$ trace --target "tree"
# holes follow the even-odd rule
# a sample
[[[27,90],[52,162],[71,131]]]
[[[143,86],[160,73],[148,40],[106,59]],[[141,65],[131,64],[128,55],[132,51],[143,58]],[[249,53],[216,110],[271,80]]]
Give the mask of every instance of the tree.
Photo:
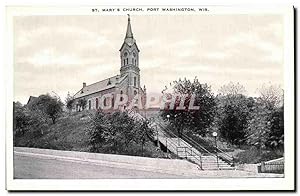
[[[111,153],[124,154],[139,155],[139,151],[137,149],[141,146],[142,156],[144,153],[144,148],[145,142],[149,141],[152,134],[152,130],[148,126],[148,121],[137,120],[130,117],[127,112],[122,112],[104,113],[102,110],[97,111],[93,120],[93,128],[91,131],[90,143],[91,147],[90,150],[93,152],[98,152]]]
[[[74,97],[70,95],[69,91],[65,100],[65,102],[66,106],[69,111],[70,114],[73,108],[74,101]]]
[[[210,87],[206,84],[201,84],[195,77],[194,81],[186,80],[188,79],[174,81],[171,89],[173,92],[168,93],[171,95],[179,95],[184,98],[184,110],[176,110],[180,103],[180,98],[176,99],[175,108],[173,109],[166,109],[162,112],[162,116],[164,119],[169,121],[172,126],[176,129],[179,136],[179,138],[184,130],[191,133],[196,133],[204,135],[208,132],[207,128],[210,126],[213,121],[215,113],[215,99]],[[194,106],[200,106],[200,109],[196,110],[192,109],[189,109],[189,104],[194,97]],[[166,93],[166,89],[162,92]]]
[[[101,152],[101,150],[103,147],[103,143],[105,143],[105,132],[106,132],[110,131],[109,122],[108,120],[102,111],[98,110],[93,119],[93,127],[91,130],[90,137],[91,151],[94,152]]]
[[[79,107],[81,107],[83,112],[83,109],[84,111],[87,105],[87,100],[83,98],[84,99],[79,99],[78,103],[79,105]]]
[[[246,96],[239,94],[229,94],[224,96],[220,95],[218,96],[217,113],[215,120],[218,129],[220,133],[221,137],[233,144],[239,145],[245,143],[246,132],[248,125],[248,121],[254,102],[253,98],[247,98]]]
[[[19,135],[23,135],[28,128],[29,121],[29,117],[26,114],[24,110],[24,108],[20,102],[14,102],[13,106],[14,114],[14,122],[13,120],[14,128],[14,135],[18,136]]]
[[[215,129],[220,132],[220,136],[229,142],[229,143],[239,145],[245,143],[245,139],[247,124],[248,119],[252,108],[254,103],[254,99],[246,97],[243,93],[246,93],[245,87],[238,83],[234,85],[233,81],[228,84],[224,85],[218,90],[219,94],[216,98],[217,102],[217,107],[214,126],[215,124]]]
[[[257,147],[260,151],[266,147],[266,143],[268,139],[270,132],[271,121],[270,123],[272,112],[265,103],[261,102],[258,99],[255,104],[253,108],[253,111],[249,119],[248,123],[247,134],[246,133],[247,143],[250,145]]]
[[[272,85],[266,86],[268,85],[263,85],[259,90],[261,96],[257,98],[255,106],[251,116],[248,122],[249,125],[247,131],[247,140],[248,144],[256,146],[260,151],[263,149],[270,148],[283,147],[284,128],[283,113],[283,90],[276,86]]]
[[[280,86],[278,86],[270,84],[263,84],[258,90],[258,91],[260,95],[259,97],[260,101],[264,103],[267,107],[271,108],[271,109],[275,107],[279,107],[283,105],[283,89],[280,88]]]
[[[138,125],[136,135],[136,142],[141,144],[141,147],[142,155],[144,155],[144,146],[146,141],[152,138],[153,138],[154,131],[151,127],[150,129],[150,122],[147,120],[142,120],[137,122],[139,123]]]
[[[19,102],[15,102],[14,105],[13,122],[14,126],[13,130],[14,138],[14,145],[18,147],[18,138],[21,138],[25,133],[30,132],[31,134],[31,138],[36,136],[40,136],[47,127],[48,125],[46,121],[45,123],[45,118],[41,118],[41,113],[36,110],[30,110],[27,105],[23,106]]]
[[[41,114],[40,116],[45,115],[50,118],[51,118],[53,124],[55,124],[57,118],[61,115],[63,110],[62,109],[63,103],[57,97],[53,97],[48,94],[44,95],[40,95],[32,104],[28,106],[31,110],[38,112],[42,113]]]
[[[284,146],[284,108],[282,105],[281,107],[276,109],[272,114],[270,122],[271,124],[270,129],[270,133],[267,141],[266,142],[266,146],[273,149],[279,149],[283,150]]]
[[[246,92],[245,87],[242,85],[238,83],[234,84],[233,82],[228,83],[230,84],[224,85],[218,90],[219,94],[224,95],[222,96],[231,95],[245,94]]]

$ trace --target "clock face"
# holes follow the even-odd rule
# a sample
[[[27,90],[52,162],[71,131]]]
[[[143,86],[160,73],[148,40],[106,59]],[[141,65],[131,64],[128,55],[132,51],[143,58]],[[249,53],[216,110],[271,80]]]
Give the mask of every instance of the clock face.
[[[128,55],[127,51],[126,53],[125,51],[124,56],[127,57]]]

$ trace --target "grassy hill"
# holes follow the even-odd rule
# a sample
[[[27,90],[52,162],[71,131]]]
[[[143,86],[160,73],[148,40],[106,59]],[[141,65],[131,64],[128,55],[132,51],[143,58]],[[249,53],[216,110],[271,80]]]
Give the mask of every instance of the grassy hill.
[[[84,111],[82,112],[74,113],[70,114],[66,113],[53,124],[50,120],[45,124],[41,130],[36,130],[32,129],[25,132],[23,135],[15,136],[14,141],[14,146],[21,147],[28,147],[60,150],[77,151],[91,152],[90,147],[90,131],[92,128],[92,119],[95,112]],[[145,151],[144,156],[153,157],[167,158],[169,156],[167,154],[156,147],[153,142],[146,142],[144,148]],[[139,149],[135,150],[138,156]]]
[[[47,123],[40,132],[29,131],[25,132],[25,134],[21,136],[15,137],[15,146],[26,147],[44,148],[53,149],[65,150],[84,151],[88,151],[89,147],[88,143],[89,139],[89,133],[88,131],[91,127],[91,120],[89,117],[90,113],[84,112],[80,113],[75,113],[70,115],[66,114],[62,117],[57,120],[56,124],[52,124],[51,122]]]
[[[94,112],[85,111],[81,112],[70,114],[66,113],[53,124],[50,120],[43,125],[41,129],[38,129],[31,127],[23,134],[14,137],[14,146],[21,147],[28,147],[50,149],[61,150],[76,151],[91,152],[90,139],[90,135],[92,127],[92,119]],[[218,141],[218,146],[222,149],[233,155],[237,160],[238,162],[249,163],[256,163],[264,160],[269,160],[283,156],[283,152],[279,151],[264,151],[260,152],[256,149],[252,147],[240,147],[229,145],[225,142]],[[144,156],[153,157],[166,158],[169,156],[164,152],[157,148],[153,142],[146,142],[144,148]],[[206,148],[214,152],[214,143],[213,138],[207,137],[193,137],[194,140]],[[158,118],[159,114],[160,113],[155,112],[146,115],[149,116]],[[140,149],[135,149],[131,155],[141,155]]]

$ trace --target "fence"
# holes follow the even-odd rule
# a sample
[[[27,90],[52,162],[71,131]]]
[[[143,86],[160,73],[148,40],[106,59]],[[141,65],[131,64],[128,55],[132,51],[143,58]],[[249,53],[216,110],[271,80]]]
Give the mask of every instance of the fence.
[[[281,159],[273,160],[275,161],[262,162],[260,166],[259,167],[259,171],[262,173],[284,173],[284,161],[282,157]]]

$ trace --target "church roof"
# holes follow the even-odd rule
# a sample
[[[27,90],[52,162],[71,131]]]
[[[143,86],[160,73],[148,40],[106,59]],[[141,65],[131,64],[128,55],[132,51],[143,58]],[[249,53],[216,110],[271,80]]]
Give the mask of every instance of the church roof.
[[[38,98],[34,96],[30,96],[28,100],[27,105],[36,100]]]
[[[77,98],[78,98],[82,97],[105,90],[112,88],[114,88],[119,81],[120,81],[124,78],[122,78],[118,75],[111,77],[101,81],[88,85],[84,87],[74,95],[75,100]]]

